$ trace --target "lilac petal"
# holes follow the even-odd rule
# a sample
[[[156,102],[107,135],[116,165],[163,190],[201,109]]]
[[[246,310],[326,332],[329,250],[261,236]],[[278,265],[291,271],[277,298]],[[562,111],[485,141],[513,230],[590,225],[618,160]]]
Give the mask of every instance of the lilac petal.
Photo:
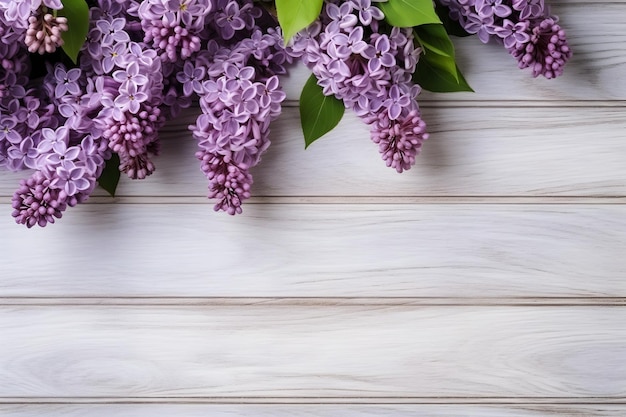
[[[384,54],[381,58],[381,63],[386,67],[393,67],[395,64],[395,58],[392,54],[386,53],[388,54]]]
[[[388,112],[389,116],[391,120],[397,120],[399,117],[402,111],[402,107],[398,103],[394,103],[389,107]]]

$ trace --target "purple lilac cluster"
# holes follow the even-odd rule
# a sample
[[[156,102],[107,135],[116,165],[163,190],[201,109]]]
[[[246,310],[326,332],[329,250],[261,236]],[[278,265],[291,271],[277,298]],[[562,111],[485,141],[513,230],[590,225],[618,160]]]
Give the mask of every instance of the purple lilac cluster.
[[[162,113],[164,81],[162,69],[162,61],[155,50],[145,43],[138,13],[139,2],[132,0],[99,0],[97,7],[91,8],[91,28],[82,52],[81,68],[92,89],[89,100],[98,106],[93,122],[110,150],[120,157],[120,170],[133,179],[142,179],[152,174],[155,168],[150,156],[158,152],[158,131],[165,122],[165,117]],[[79,104],[71,110],[77,112],[85,111],[84,105]]]
[[[414,41],[413,33],[410,28],[390,28],[382,22],[384,15],[370,0],[350,0],[344,1],[328,0],[320,17],[314,24],[294,36],[288,47],[289,54],[300,59],[312,70],[325,95],[334,95],[370,125],[372,140],[379,146],[379,150],[387,165],[401,172],[412,166],[424,140],[428,138],[416,99],[421,89],[411,81],[421,51]]]
[[[291,61],[283,46],[280,31],[267,21],[267,12],[255,6],[251,0],[90,0],[90,29],[76,68],[57,62],[47,64],[47,73],[37,88],[30,87],[31,64],[28,53],[50,53],[63,44],[58,34],[67,29],[63,18],[51,18],[51,11],[62,7],[59,0],[22,0],[0,4],[0,165],[12,170],[31,169],[36,171],[21,183],[13,198],[13,216],[19,224],[44,226],[61,217],[64,210],[86,200],[93,190],[107,160],[115,152],[120,158],[119,169],[133,179],[143,179],[155,170],[151,157],[159,150],[157,134],[165,119],[191,104],[193,97],[199,98],[203,113],[190,128],[199,145],[198,157],[209,182],[209,197],[217,199],[216,209],[233,214],[241,212],[241,203],[250,196],[251,176],[249,172],[269,145],[269,123],[279,115],[285,95],[280,88],[277,76],[286,72],[285,65]]]
[[[209,198],[216,199],[215,209],[231,214],[242,213],[241,203],[249,197],[252,180],[250,169],[259,163],[261,155],[269,146],[269,125],[280,113],[285,94],[280,88],[277,75],[286,73],[285,64],[290,62],[282,44],[282,38],[278,29],[261,23],[268,17],[264,10],[254,5],[252,0],[147,0],[138,9],[146,42],[151,44],[163,59],[165,82],[167,91],[165,101],[172,104],[172,111],[185,106],[196,96],[199,100],[202,113],[190,128],[200,147],[195,156],[201,161],[201,168],[209,180]]]
[[[30,83],[31,65],[28,52],[42,53],[52,52],[62,43],[59,37],[59,31],[65,30],[63,18],[53,18],[49,11],[62,8],[61,2],[57,0],[35,1],[21,1],[0,3],[0,55],[2,62],[0,70],[0,165],[14,171],[25,169],[37,170],[31,177],[21,182],[13,197],[13,216],[17,222],[31,227],[36,224],[42,226],[60,217],[67,206],[72,206],[84,200],[95,186],[98,167],[102,157],[95,140],[82,132],[73,132],[65,126],[65,118],[58,111],[58,104],[53,93],[67,87],[72,92],[77,93],[77,70],[70,74],[57,72],[43,81],[44,88],[34,88]],[[57,82],[62,77],[62,83]]]
[[[511,55],[517,59],[520,68],[531,68],[534,77],[541,75],[547,78],[553,78],[562,74],[564,66],[572,54],[567,42],[565,32],[558,24],[557,16],[552,16],[543,0],[437,0],[442,4],[448,7],[450,11],[450,17],[458,21],[468,33],[476,34],[482,42],[486,43],[491,39],[495,39],[501,42]]]
[[[0,72],[7,81],[7,103],[1,110],[7,134],[0,141],[0,163],[14,170],[28,168],[36,170],[30,178],[22,181],[13,198],[13,215],[19,224],[43,226],[61,217],[63,210],[86,200],[92,192],[108,158],[115,152],[120,156],[120,169],[133,178],[143,178],[155,169],[147,154],[155,150],[156,132],[165,120],[160,115],[162,92],[160,64],[155,52],[145,47],[140,39],[140,27],[135,25],[137,18],[128,12],[137,2],[122,0],[100,0],[91,10],[91,29],[81,54],[79,67],[68,68],[62,63],[48,64],[47,74],[40,82],[40,88],[28,88],[30,68],[28,55],[25,50],[32,27],[22,25],[23,21],[47,12],[51,2],[31,2],[38,8],[18,16],[20,20],[8,20],[11,8],[0,9],[5,18],[0,24],[2,32],[15,34],[13,43],[2,43],[0,54],[11,65],[4,65]],[[16,39],[17,34],[24,34],[23,43]],[[45,36],[34,36],[41,40]]]

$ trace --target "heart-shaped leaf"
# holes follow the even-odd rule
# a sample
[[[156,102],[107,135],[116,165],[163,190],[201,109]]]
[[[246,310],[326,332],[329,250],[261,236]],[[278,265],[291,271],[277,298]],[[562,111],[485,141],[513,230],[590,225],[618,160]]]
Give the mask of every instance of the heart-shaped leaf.
[[[302,91],[300,98],[300,111],[301,123],[305,141],[305,149],[316,140],[333,129],[341,120],[345,111],[345,107],[342,101],[333,96],[325,96],[322,89],[317,83],[316,76],[312,75],[307,81]]]
[[[323,0],[276,0],[275,3],[277,11],[277,16],[282,30],[285,43],[287,43],[291,37],[301,30],[305,28],[315,21],[320,15],[323,3]]]

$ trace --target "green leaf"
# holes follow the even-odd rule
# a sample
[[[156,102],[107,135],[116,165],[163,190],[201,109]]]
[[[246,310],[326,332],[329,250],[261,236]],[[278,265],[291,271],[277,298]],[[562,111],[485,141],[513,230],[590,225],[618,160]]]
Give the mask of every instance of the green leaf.
[[[68,31],[61,34],[64,43],[62,49],[76,65],[79,52],[86,40],[89,28],[89,8],[85,0],[62,0],[63,8],[58,11],[58,15],[66,17],[68,21]]]
[[[105,190],[114,198],[116,190],[120,177],[120,173],[119,169],[120,161],[119,156],[115,153],[113,153],[112,157],[105,162],[105,166],[101,175],[98,179],[99,185]]]
[[[438,65],[441,69],[446,71],[453,75],[458,82],[458,77],[456,69],[455,54],[454,46],[449,37],[442,24],[430,24],[417,27],[414,30],[415,35],[423,50],[423,57],[432,58],[433,64]],[[439,57],[429,57],[435,54]]]
[[[463,28],[459,22],[451,18],[449,14],[449,9],[438,2],[436,2],[435,10],[441,20],[444,27],[447,33],[454,36],[461,37],[466,37],[471,35]]]
[[[390,0],[386,2],[377,3],[377,5],[383,12],[386,20],[390,25],[398,27],[410,27],[434,23],[441,23],[440,19],[435,11],[432,0]]]
[[[454,57],[454,46],[442,24],[426,24],[414,28],[414,32],[421,46],[425,49],[447,57]]]
[[[307,81],[302,91],[300,98],[300,111],[301,123],[305,141],[305,149],[316,140],[333,129],[342,119],[345,109],[343,102],[333,96],[324,96],[322,87],[317,84],[316,76],[312,75]]]
[[[285,43],[287,43],[292,36],[312,23],[318,18],[322,10],[323,0],[275,0],[278,20],[281,26]]]
[[[439,61],[446,58],[440,55],[432,54],[421,56],[413,80],[423,88],[433,92],[450,92],[473,91],[463,76],[457,65],[454,72],[449,71],[446,66],[442,67]]]

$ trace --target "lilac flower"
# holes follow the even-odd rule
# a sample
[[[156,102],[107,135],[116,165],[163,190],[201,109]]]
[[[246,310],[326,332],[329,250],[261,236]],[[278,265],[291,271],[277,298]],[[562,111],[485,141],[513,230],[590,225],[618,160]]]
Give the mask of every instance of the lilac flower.
[[[174,18],[177,24],[181,24],[191,28],[199,18],[197,17],[204,16],[211,9],[206,2],[198,2],[194,0],[167,0],[167,9],[172,12],[174,12]]]
[[[544,0],[512,0],[512,8],[520,12],[519,17],[520,20],[533,19],[538,18],[544,16],[545,9]]]
[[[371,0],[352,0],[355,10],[358,11],[361,24],[366,25],[370,25],[373,20],[384,20],[384,15],[381,10],[377,7],[371,5]]]
[[[50,128],[42,128],[41,133],[42,139],[38,146],[38,151],[42,154],[50,152],[58,143],[62,143],[66,145],[69,143],[69,130],[66,126],[62,126],[54,130]]]
[[[29,96],[24,98],[25,107],[26,111],[24,120],[27,124],[30,129],[35,129],[39,125],[40,121],[39,111],[40,105],[40,101],[38,98]]]
[[[328,44],[329,55],[334,58],[345,59],[349,57],[353,54],[359,54],[367,57],[368,44],[363,41],[363,28],[360,26],[352,30],[349,35],[338,33]]]
[[[84,168],[71,165],[61,165],[56,168],[56,175],[54,179],[49,185],[53,188],[61,189],[66,196],[73,196],[79,192],[87,190],[90,186],[90,181],[84,178],[85,172]]]
[[[80,165],[85,167],[85,170],[93,174],[95,178],[100,176],[102,167],[104,162],[102,145],[105,141],[94,139],[92,135],[87,135],[81,142],[79,147],[80,151],[76,159]],[[104,147],[106,148],[106,143]]]
[[[102,47],[101,51],[103,56],[102,65],[102,69],[104,73],[109,73],[113,70],[115,66],[119,67],[123,67],[127,58],[126,59],[127,48],[127,44],[123,43],[118,43],[116,44]]]
[[[226,64],[224,69],[224,73],[227,80],[224,87],[228,90],[233,90],[239,88],[244,88],[251,85],[251,81],[255,73],[255,68],[247,66],[239,69],[236,65]]]
[[[392,85],[389,91],[389,95],[387,100],[383,102],[383,106],[387,107],[388,111],[388,115],[390,120],[396,120],[400,117],[403,108],[409,107],[411,103],[411,98],[406,94],[402,93],[398,85]]]
[[[515,23],[507,19],[505,19],[502,26],[496,30],[496,34],[503,39],[504,45],[508,50],[520,45],[527,43],[531,39],[528,33],[529,23],[530,22],[526,21]]]
[[[15,171],[25,168],[36,169],[36,161],[38,154],[36,147],[34,146],[32,138],[27,137],[18,144],[15,144],[8,148],[7,153],[9,157],[9,163],[8,168]]]
[[[80,152],[80,147],[76,146],[68,147],[65,142],[55,142],[52,148],[52,152],[43,155],[46,166],[52,167],[56,167],[62,165],[66,165],[77,159]]]
[[[123,11],[123,5],[119,2],[115,0],[98,0],[98,7],[92,7],[90,10],[90,21],[106,20],[111,21],[120,15]]]
[[[83,120],[84,116],[80,105],[78,105],[72,101],[62,103],[58,106],[58,110],[61,115],[67,119],[65,125],[69,128],[76,130],[80,129],[81,125],[83,124]]]
[[[347,29],[353,27],[357,24],[358,20],[357,16],[353,15],[354,5],[350,2],[343,2],[340,7],[332,3],[328,3],[326,9],[327,16],[334,22],[330,25],[336,25],[340,29]]]
[[[178,73],[176,77],[178,81],[183,85],[183,93],[187,96],[191,96],[194,92],[198,94],[202,93],[203,89],[202,84],[206,74],[206,68],[202,66],[194,66],[190,61],[186,61],[183,67],[183,71]]]
[[[120,89],[120,95],[113,101],[116,107],[123,112],[129,111],[131,113],[136,114],[140,108],[140,104],[148,99],[148,95],[142,91],[139,91],[137,85],[130,83]]]
[[[14,99],[20,99],[26,97],[26,91],[24,87],[25,81],[18,79],[16,72],[12,71],[8,71],[3,78],[0,85],[0,96],[8,96]]]
[[[96,26],[102,36],[101,43],[103,47],[113,45],[116,43],[125,43],[130,41],[129,34],[125,31],[126,19],[119,17],[121,18],[116,18],[111,21],[103,20],[96,21]]]
[[[473,34],[477,34],[478,38],[484,43],[488,43],[490,36],[496,33],[496,27],[494,24],[494,19],[493,15],[481,17],[478,13],[471,13],[466,16],[466,22],[464,28],[468,33]]]
[[[496,16],[502,18],[509,16],[512,12],[511,7],[503,3],[507,0],[476,0],[475,6],[478,13],[481,17],[485,17]]]
[[[232,39],[236,31],[241,30],[245,28],[245,21],[240,15],[250,6],[245,4],[244,8],[240,8],[240,5],[234,1],[219,0],[218,3],[218,9],[215,16],[215,22],[219,29],[221,37],[226,40]]]
[[[38,7],[33,7],[30,0],[13,0],[6,2],[4,14],[5,19],[10,22],[15,22],[18,26],[16,27],[26,28],[28,19],[32,11]]]
[[[22,136],[16,131],[17,120],[14,116],[8,115],[0,115],[0,141],[5,140],[13,144],[18,144],[22,140]]]
[[[365,56],[369,59],[368,68],[371,73],[374,73],[378,71],[383,67],[389,68],[395,65],[396,61],[394,55],[391,53],[389,39],[386,35],[382,35],[377,38],[375,44],[369,46],[365,52]]]
[[[134,42],[130,42],[128,45],[128,55],[126,56],[129,60],[134,61],[138,63],[143,66],[150,67],[157,56],[156,51],[152,50],[144,50],[138,43]]]
[[[280,87],[279,81],[278,77],[274,76],[268,79],[264,84],[257,84],[257,92],[259,101],[259,105],[263,108],[269,109],[270,113],[270,117],[275,117],[280,113],[281,109],[280,103],[286,99],[286,94]]]
[[[54,74],[56,81],[55,93],[55,97],[59,98],[68,93],[72,95],[76,95],[80,94],[80,88],[77,82],[81,74],[81,70],[77,68],[74,68],[67,71],[65,69],[62,65],[57,65],[55,68]]]
[[[289,42],[289,54],[293,57],[297,57],[302,59],[302,61],[305,65],[314,64],[317,62],[320,56],[320,45],[318,39],[317,39],[322,29],[322,25],[319,20],[314,22],[306,28],[295,35]]]
[[[146,85],[148,82],[148,77],[140,73],[140,69],[139,65],[135,62],[131,62],[125,69],[121,70],[114,71],[112,75],[114,80],[120,83],[122,88],[126,88],[130,84],[134,84],[136,87]]]

